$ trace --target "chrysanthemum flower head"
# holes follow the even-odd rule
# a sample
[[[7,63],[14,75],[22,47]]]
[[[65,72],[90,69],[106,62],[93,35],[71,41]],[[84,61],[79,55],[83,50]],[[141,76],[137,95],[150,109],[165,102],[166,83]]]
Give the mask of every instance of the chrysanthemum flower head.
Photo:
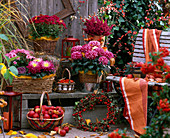
[[[49,61],[42,61],[41,64],[43,70],[46,71],[50,71],[54,70],[54,66],[53,63],[52,63]]]
[[[78,45],[71,48],[71,53],[78,51],[81,52],[82,50],[82,46]]]
[[[106,50],[103,56],[105,56],[109,59],[113,58],[114,57],[113,53],[107,50],[107,52]]]
[[[71,57],[73,60],[82,59],[82,55],[83,57],[82,53],[77,51],[78,52],[73,52],[71,55]]]
[[[39,71],[40,73],[41,68],[40,64],[38,62],[34,61],[30,61],[27,67],[28,68],[28,72],[34,74],[38,73]]]
[[[97,56],[98,58],[98,53],[95,51],[88,51],[85,53],[85,57],[88,59],[91,59],[92,60],[96,58]]]
[[[82,51],[84,52],[88,52],[86,51],[92,50],[92,47],[88,44],[86,44],[82,46]]]
[[[99,58],[99,63],[101,64],[102,62],[102,65],[107,65],[109,60],[104,56],[103,56]]]

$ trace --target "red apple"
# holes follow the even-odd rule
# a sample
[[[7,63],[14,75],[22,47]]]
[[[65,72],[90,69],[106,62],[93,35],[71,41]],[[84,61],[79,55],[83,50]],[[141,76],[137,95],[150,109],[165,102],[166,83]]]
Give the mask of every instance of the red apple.
[[[56,111],[59,113],[57,113],[60,118],[64,113],[64,112],[61,108],[61,110]]]
[[[51,115],[55,112],[54,111],[53,109],[49,109],[48,112],[49,115]]]
[[[54,110],[55,108],[56,107],[52,106],[48,108]]]
[[[33,116],[33,118],[39,118],[39,114],[37,113],[36,112]]]
[[[69,132],[69,128],[70,127],[66,126],[62,128],[66,131],[67,134]]]
[[[58,118],[58,115],[54,114],[52,114],[52,118]]]
[[[42,105],[42,109],[46,110],[47,106],[46,105]]]
[[[46,106],[46,110],[49,110],[51,108],[48,106]]]
[[[41,107],[39,106],[35,106],[34,109],[39,108]]]
[[[51,118],[49,114],[44,114],[43,118],[46,119],[50,119]]]
[[[40,114],[40,108],[36,108],[35,111],[36,113]]]
[[[66,131],[63,129],[62,128],[59,132],[60,136],[65,136],[66,135]]]
[[[54,129],[53,130],[57,132],[57,134],[60,128],[58,127],[54,127]]]
[[[59,106],[56,106],[55,109],[58,110],[63,109]]]
[[[133,78],[133,75],[132,74],[128,74],[127,77],[128,78]]]
[[[31,117],[32,118],[35,113],[34,111],[29,111],[28,116],[29,117]]]
[[[44,114],[48,114],[48,111],[44,111]]]

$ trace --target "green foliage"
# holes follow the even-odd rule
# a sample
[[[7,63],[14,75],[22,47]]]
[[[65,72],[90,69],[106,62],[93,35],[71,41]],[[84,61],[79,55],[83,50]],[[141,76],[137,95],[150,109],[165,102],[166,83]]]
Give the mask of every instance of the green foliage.
[[[111,2],[107,1],[104,8],[102,7],[99,11],[99,17],[107,19],[108,25],[114,25],[112,31],[112,33],[109,38],[110,38],[108,45],[109,49],[115,54],[115,61],[116,59],[115,66],[116,68],[120,68],[120,70],[123,70],[125,64],[132,61],[133,52],[135,41],[136,36],[138,31],[142,28],[149,28],[160,29],[162,30],[167,28],[168,24],[168,19],[165,19],[161,7],[161,5],[157,4],[156,5],[156,1],[149,1],[143,0],[139,1],[135,0],[128,0],[120,1],[112,0]]]

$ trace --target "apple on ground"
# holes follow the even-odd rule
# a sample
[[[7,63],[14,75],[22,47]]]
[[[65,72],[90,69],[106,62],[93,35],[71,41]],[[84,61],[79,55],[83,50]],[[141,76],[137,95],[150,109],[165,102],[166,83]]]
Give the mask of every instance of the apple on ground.
[[[66,130],[62,129],[57,132],[61,135],[59,136],[65,136],[66,134]]]
[[[54,129],[52,130],[56,131],[57,134],[58,132],[60,128],[61,127],[54,127]]]
[[[62,128],[66,131],[67,134],[69,132],[69,128],[70,127],[66,126]]]

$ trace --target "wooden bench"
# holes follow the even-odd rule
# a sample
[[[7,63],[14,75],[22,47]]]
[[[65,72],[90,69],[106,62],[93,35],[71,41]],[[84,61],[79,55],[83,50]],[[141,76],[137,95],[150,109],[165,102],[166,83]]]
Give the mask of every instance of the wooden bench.
[[[141,62],[145,63],[145,56],[143,48],[143,43],[142,39],[143,29],[141,29],[138,34],[136,40],[134,52],[132,60],[134,62]],[[159,42],[160,43],[160,47],[167,47],[170,52],[170,32],[164,31],[162,31]],[[107,75],[106,80],[116,81],[114,82],[119,82],[120,78],[121,77],[115,76],[108,76]],[[161,86],[166,85],[170,86],[170,84],[165,83],[149,82],[148,83],[149,86],[159,85]],[[163,58],[166,64],[170,66],[170,55],[168,56]]]

